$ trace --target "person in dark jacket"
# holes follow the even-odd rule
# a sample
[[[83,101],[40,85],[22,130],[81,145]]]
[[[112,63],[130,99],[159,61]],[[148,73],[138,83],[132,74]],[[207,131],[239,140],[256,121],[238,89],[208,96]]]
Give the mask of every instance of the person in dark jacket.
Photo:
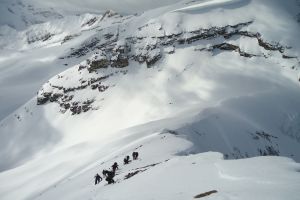
[[[138,152],[134,152],[132,153],[133,159],[133,160],[137,160],[138,158],[139,153]]]
[[[127,155],[124,159],[124,165],[129,164],[130,160],[130,157],[128,156]]]
[[[115,173],[118,168],[118,165],[116,161],[112,166],[113,173],[114,171]]]
[[[96,185],[102,181],[102,177],[97,173],[94,178],[95,178],[95,185]]]
[[[107,178],[105,179],[108,183],[109,184],[115,183],[114,179],[113,179],[115,175],[115,173],[113,171],[103,170],[102,174],[103,172],[103,175]]]

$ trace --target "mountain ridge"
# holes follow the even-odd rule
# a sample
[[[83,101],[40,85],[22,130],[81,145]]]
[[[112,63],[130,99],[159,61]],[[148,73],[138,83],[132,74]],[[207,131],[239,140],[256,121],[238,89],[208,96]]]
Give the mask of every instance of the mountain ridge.
[[[234,199],[234,194],[243,199],[283,199],[292,194],[290,199],[296,199],[299,194],[296,189],[299,185],[299,133],[299,67],[299,25],[297,21],[297,2],[292,0],[285,2],[280,1],[215,0],[211,1],[184,1],[135,15],[122,15],[110,10],[103,14],[84,14],[57,19],[34,25],[10,35],[6,33],[0,37],[2,50],[0,83],[12,84],[12,91],[3,93],[10,100],[10,93],[18,93],[18,105],[30,96],[30,100],[0,122],[1,147],[0,158],[6,161],[0,163],[0,181],[10,183],[0,187],[0,195],[5,199],[51,199],[55,198],[74,199],[90,198],[117,199],[186,199],[211,190],[218,190],[211,197],[218,199]],[[122,158],[136,150],[140,151],[141,159],[126,166],[121,165],[116,177],[117,184],[93,186],[92,179],[95,173],[108,168],[113,161],[122,162]],[[139,192],[125,193],[142,184],[146,186]],[[173,194],[172,182],[185,189],[179,189],[179,193]],[[236,185],[253,183],[248,192]],[[262,167],[265,174],[256,175],[255,165]],[[199,184],[196,179],[210,184],[200,184],[203,191],[198,191],[195,186]],[[156,177],[167,190],[157,189]],[[177,181],[173,178],[184,170],[188,171],[179,176],[183,181]],[[4,104],[16,109],[11,101]],[[183,187],[189,179],[190,189]],[[150,187],[156,188],[156,192],[150,194]],[[32,99],[31,91],[39,91]],[[16,177],[20,178],[14,182],[8,181]],[[12,192],[19,187],[20,194]],[[18,74],[23,74],[23,78],[16,79]]]

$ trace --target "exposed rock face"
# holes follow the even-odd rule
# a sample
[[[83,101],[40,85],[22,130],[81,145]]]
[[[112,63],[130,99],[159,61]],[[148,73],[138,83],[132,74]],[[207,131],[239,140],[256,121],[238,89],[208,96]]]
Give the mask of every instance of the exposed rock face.
[[[51,95],[49,99],[50,102],[54,102],[58,100],[59,98],[63,96],[63,94],[55,93]]]
[[[54,36],[54,34],[48,33],[44,33],[46,34],[36,35],[28,35],[27,33],[27,40],[28,44],[30,44],[38,41],[42,41],[44,42],[48,40]]]
[[[82,103],[78,102],[66,103],[61,106],[62,107],[63,105],[65,110],[61,110],[62,113],[67,112],[65,111],[69,109],[71,111],[72,115],[81,114],[79,113],[90,111],[88,110],[92,109],[92,108],[91,104],[95,101],[93,100],[87,100],[83,102]]]
[[[263,131],[257,131],[254,133],[249,133],[250,138],[256,142],[257,146],[257,154],[261,156],[276,156],[280,155],[280,152],[278,144],[278,140],[279,138]],[[234,151],[229,154],[226,154],[224,155],[225,159],[234,158],[234,159],[247,158],[249,157],[248,152],[243,152],[240,148],[234,147],[233,150]]]
[[[200,50],[205,50],[212,51],[217,49],[225,51],[233,51],[238,52],[240,56],[250,58],[256,56],[258,55],[256,55],[244,52],[237,46],[232,44],[226,43],[220,43],[222,44],[218,44],[213,46],[209,49],[202,49]]]
[[[42,105],[48,103],[57,103],[61,109],[61,113],[64,113],[69,110],[74,115],[89,111],[89,110],[98,109],[92,106],[94,99],[87,99],[83,101],[74,100],[74,94],[79,91],[81,91],[85,89],[89,89],[97,91],[101,93],[106,91],[109,87],[109,85],[105,85],[104,83],[109,77],[115,75],[112,73],[104,76],[100,76],[96,78],[92,78],[85,80],[81,80],[80,86],[74,87],[67,87],[59,86],[52,84],[47,84],[56,92],[49,92],[44,90],[50,90],[43,88],[39,91],[37,99],[37,105]],[[82,65],[79,65],[78,68],[82,67]],[[87,67],[83,69],[88,70]]]
[[[155,51],[151,51],[146,57],[146,63],[148,67],[150,67],[155,64],[158,60],[160,60],[162,56],[160,50],[161,49],[156,49]]]
[[[120,54],[116,56],[116,59],[112,60],[111,66],[114,67],[119,68],[123,68],[128,66],[129,64],[129,60],[127,56],[123,54]]]
[[[79,35],[77,34],[73,35],[69,35],[65,36],[61,43],[62,44],[67,42],[73,39]]]
[[[213,190],[211,191],[210,191],[196,195],[194,198],[201,198],[211,195],[218,192],[216,191],[218,190]]]
[[[50,98],[50,96],[53,94],[51,93],[46,92],[41,95],[37,97],[37,105],[42,105],[48,102]]]
[[[91,71],[96,70],[102,68],[106,68],[108,67],[110,63],[108,59],[104,58],[100,58],[102,59],[92,61],[90,64],[90,66],[89,70]]]
[[[97,45],[100,41],[98,38],[92,38],[91,40],[87,41],[83,44],[82,45],[80,48],[72,50],[72,53],[68,56],[66,58],[76,57],[78,58],[85,55],[91,51],[91,50],[95,50]],[[63,59],[64,59],[64,57],[60,58]]]
[[[217,48],[221,50],[228,50],[231,51],[229,50],[234,51],[239,49],[239,47],[238,46],[227,43],[220,43],[222,44],[215,45],[214,48]]]
[[[242,57],[248,58],[255,57],[259,57],[266,60],[271,54],[266,54],[265,52],[277,51],[281,54],[283,59],[299,59],[296,57],[290,56],[285,53],[285,47],[276,42],[269,42],[262,38],[260,33],[256,33],[245,31],[245,28],[254,22],[250,21],[233,25],[229,25],[222,27],[213,27],[205,29],[201,28],[193,31],[172,33],[154,37],[148,36],[144,36],[120,37],[120,29],[114,29],[115,32],[104,32],[101,37],[94,37],[83,43],[79,48],[75,49],[65,58],[77,57],[78,58],[94,51],[91,57],[75,67],[79,74],[87,72],[92,77],[87,77],[80,75],[80,82],[73,86],[56,85],[52,83],[49,90],[40,90],[37,100],[37,104],[40,105],[50,102],[55,102],[59,104],[61,108],[61,112],[64,113],[68,110],[73,114],[79,114],[94,109],[93,104],[94,100],[89,99],[82,101],[74,100],[74,95],[81,90],[89,90],[96,91],[103,93],[114,85],[106,83],[109,77],[119,73],[126,75],[127,70],[123,70],[132,62],[145,63],[148,68],[156,65],[158,61],[168,55],[176,52],[176,49],[188,46],[195,46],[195,51],[207,51],[212,53],[225,51],[238,53]],[[258,47],[262,49],[261,53],[256,54],[242,50],[239,45],[229,42],[233,37],[237,38],[241,37],[253,40]],[[263,154],[276,153],[276,149],[274,150],[266,148],[261,150]],[[121,17],[113,12],[108,12],[102,17]],[[201,41],[211,41],[210,45],[200,47],[198,46]],[[138,28],[139,32],[151,25],[146,24],[145,26]],[[159,25],[159,30],[163,32],[163,27]],[[94,19],[89,23],[93,23]],[[237,150],[237,155],[240,154]]]
[[[83,26],[81,27],[87,26],[91,26],[96,23],[97,19],[98,21],[97,17],[94,17],[92,18],[85,23],[81,25]]]
[[[101,21],[106,18],[110,18],[114,16],[120,16],[121,17],[118,13],[112,10],[107,10],[104,14],[101,19]]]
[[[250,58],[254,56],[259,56],[241,50],[239,46],[234,45],[227,42],[226,41],[234,36],[250,38],[255,38],[259,46],[268,51],[278,51],[283,54],[285,49],[286,48],[278,43],[271,43],[266,41],[262,38],[260,33],[255,33],[242,30],[242,28],[246,27],[252,23],[252,21],[241,23],[234,25],[230,25],[222,27],[212,27],[208,29],[199,29],[194,31],[177,33],[156,37],[128,37],[123,40],[118,39],[118,34],[108,33],[104,35],[105,41],[101,42],[99,38],[94,38],[79,49],[75,49],[68,57],[79,57],[85,55],[89,52],[99,49],[105,56],[105,58],[101,58],[91,62],[89,69],[94,70],[107,67],[109,66],[122,68],[128,66],[131,59],[140,63],[146,63],[148,67],[152,66],[163,57],[163,53],[172,54],[181,45],[192,45],[201,40],[209,40],[219,38],[224,41],[218,44],[212,45],[213,49],[218,49],[224,51],[237,51],[241,56]],[[162,50],[162,48],[170,48],[167,52]],[[210,51],[211,49],[201,49]],[[287,58],[288,54],[283,56]],[[139,29],[142,30],[143,26]],[[122,44],[119,44],[120,40]]]

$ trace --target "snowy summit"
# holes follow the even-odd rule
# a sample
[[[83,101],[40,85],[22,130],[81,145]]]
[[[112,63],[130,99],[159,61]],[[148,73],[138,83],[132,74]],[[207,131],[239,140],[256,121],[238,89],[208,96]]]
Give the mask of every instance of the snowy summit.
[[[92,200],[184,200],[191,199],[232,200],[299,200],[300,189],[300,0],[191,0],[145,1],[89,0],[85,2],[74,0],[49,1],[25,0],[0,0],[0,200],[50,200],[54,199],[75,200],[87,199]]]

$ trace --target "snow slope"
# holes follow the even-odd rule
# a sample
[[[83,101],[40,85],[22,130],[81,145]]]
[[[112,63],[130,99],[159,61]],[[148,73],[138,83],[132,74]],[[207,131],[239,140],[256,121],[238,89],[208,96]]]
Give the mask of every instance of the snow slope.
[[[5,28],[0,39],[3,54],[1,60],[1,111],[3,119],[0,123],[1,146],[0,159],[0,193],[1,199],[151,199],[186,199],[210,190],[219,190],[211,199],[297,199],[299,184],[299,147],[300,137],[299,48],[299,25],[296,18],[299,8],[296,1],[220,0],[206,1],[185,1],[148,11],[140,15],[122,16],[110,10],[102,15],[86,14],[68,17],[30,26],[21,32]],[[120,169],[116,178],[119,183],[109,186],[93,186],[93,175],[110,166],[116,160],[122,163],[122,158],[138,147],[142,159]],[[122,180],[130,172],[139,173],[128,180]],[[28,102],[9,115],[11,111],[31,98]],[[41,86],[36,97],[32,94]],[[134,188],[138,188],[139,192],[131,192]],[[210,151],[223,153],[202,153]],[[256,156],[269,156],[252,158]],[[288,158],[271,156],[284,156]]]
[[[185,156],[179,156],[193,144],[164,131],[157,131],[162,126],[167,124],[176,126],[178,120],[172,120],[167,123],[163,122],[153,123],[119,132],[117,137],[110,140],[104,140],[78,144],[63,150],[53,153],[10,171],[2,172],[0,177],[1,183],[6,183],[0,187],[2,199],[114,199],[191,199],[198,194],[213,190],[218,190],[216,194],[211,195],[208,199],[294,199],[298,199],[299,193],[298,189],[300,185],[299,173],[300,165],[290,159],[281,157],[260,157],[236,160],[223,160],[222,154],[210,152]],[[120,165],[115,178],[116,183],[108,186],[104,181],[95,186],[93,176],[104,169],[108,169],[116,161]],[[125,167],[122,163],[122,158],[136,150],[140,152],[140,159],[132,162]],[[20,177],[12,182],[11,177]]]

